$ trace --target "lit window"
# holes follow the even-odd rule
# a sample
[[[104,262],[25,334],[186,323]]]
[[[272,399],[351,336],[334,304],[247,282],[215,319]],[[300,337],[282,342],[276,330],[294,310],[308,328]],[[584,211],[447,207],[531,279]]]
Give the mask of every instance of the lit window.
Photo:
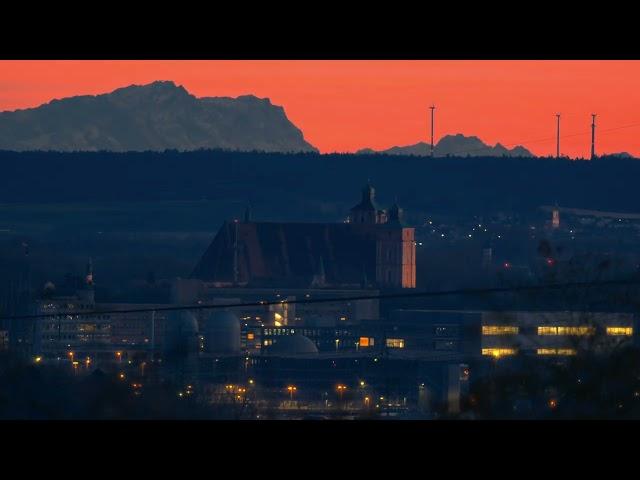
[[[546,348],[541,348],[537,349],[537,354],[540,355],[555,355],[556,353],[556,349]]]
[[[606,330],[607,335],[614,336],[631,336],[633,333],[633,328],[631,327],[607,327]]]
[[[576,355],[576,350],[569,348],[557,348],[559,349],[551,348],[537,348],[537,355],[556,355],[565,356]]]
[[[404,339],[392,338],[387,338],[386,341],[386,346],[389,348],[404,348],[405,344]]]
[[[375,339],[371,337],[360,337],[359,342],[359,346],[362,347],[373,347],[375,343]]]
[[[558,349],[557,350],[557,354],[560,355],[576,355],[576,350],[571,348],[560,348]]]
[[[538,326],[537,331],[538,335],[563,335],[580,336],[593,335],[595,331],[594,327],[586,326]]]
[[[482,325],[482,335],[517,335],[519,332],[519,327],[515,326],[492,326]]]
[[[249,332],[248,334],[247,332],[247,340],[254,340],[254,334],[253,332]]]
[[[512,348],[482,348],[482,355],[487,356],[492,356],[496,358],[499,358],[503,356],[514,355],[516,354],[516,350]]]
[[[564,326],[558,326],[558,335],[574,335],[578,336],[591,335],[593,334],[595,330],[593,327],[587,326],[568,327],[568,326],[562,327]]]
[[[557,335],[558,331],[557,327],[539,326],[537,330],[538,335]]]

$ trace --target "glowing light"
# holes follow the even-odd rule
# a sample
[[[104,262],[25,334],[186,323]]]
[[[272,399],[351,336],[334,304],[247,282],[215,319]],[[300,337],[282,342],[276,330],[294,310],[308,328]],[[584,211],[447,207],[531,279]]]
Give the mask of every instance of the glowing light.
[[[120,379],[123,380],[125,379],[125,375],[124,373],[120,373],[119,376]]]
[[[577,355],[577,350],[570,348],[537,348],[537,355],[549,355],[568,356]]]
[[[607,327],[606,330],[607,335],[614,336],[629,336],[633,335],[633,328],[631,327],[625,327],[614,326],[610,327]]]
[[[548,403],[549,407],[549,408],[554,409],[557,407],[557,400],[553,399],[550,399]]]
[[[502,326],[482,325],[482,335],[517,335],[519,332],[519,326],[508,326],[504,325]]]
[[[516,350],[512,348],[483,348],[481,352],[483,356],[492,356],[497,359],[503,356],[516,355]]]
[[[34,360],[36,364],[37,363],[40,363],[42,361],[42,357],[40,356],[36,356]]]
[[[595,328],[590,326],[538,326],[537,329],[537,334],[545,336],[550,335],[554,336],[559,335],[584,336],[591,335],[595,334]]]
[[[387,338],[386,341],[386,346],[389,348],[399,348],[401,349],[405,347],[405,341],[404,339],[396,338]]]

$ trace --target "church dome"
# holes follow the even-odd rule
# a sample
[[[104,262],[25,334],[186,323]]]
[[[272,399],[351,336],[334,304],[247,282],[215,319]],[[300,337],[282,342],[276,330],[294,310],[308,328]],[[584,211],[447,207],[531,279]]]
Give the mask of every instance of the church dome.
[[[275,343],[266,349],[267,354],[284,356],[291,355],[314,355],[318,353],[318,349],[314,342],[307,337],[300,334],[296,334],[292,335],[278,337]]]

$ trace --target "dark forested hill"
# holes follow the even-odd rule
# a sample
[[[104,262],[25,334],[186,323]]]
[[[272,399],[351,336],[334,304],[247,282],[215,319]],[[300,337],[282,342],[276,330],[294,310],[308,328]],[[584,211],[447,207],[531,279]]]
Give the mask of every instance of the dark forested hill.
[[[94,153],[0,152],[0,203],[42,203],[124,201],[205,200],[239,204],[251,203],[256,214],[275,219],[334,220],[348,214],[348,208],[358,200],[360,188],[369,178],[376,188],[381,205],[392,203],[396,199],[409,212],[426,212],[487,214],[498,211],[526,211],[557,202],[567,207],[616,211],[640,212],[640,199],[636,186],[640,173],[640,162],[633,159],[609,158],[592,161],[575,161],[535,158],[434,158],[427,162],[422,158],[385,155],[334,155],[224,152],[207,150],[191,152],[137,153]]]

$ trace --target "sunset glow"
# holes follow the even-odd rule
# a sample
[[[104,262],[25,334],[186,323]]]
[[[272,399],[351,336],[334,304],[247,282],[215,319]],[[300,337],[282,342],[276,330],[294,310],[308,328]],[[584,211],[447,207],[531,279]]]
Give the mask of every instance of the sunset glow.
[[[352,152],[365,147],[379,149],[428,141],[428,105],[436,104],[436,140],[446,134],[476,135],[487,143],[509,145],[521,144],[537,155],[555,155],[556,112],[562,114],[562,155],[589,157],[591,113],[598,113],[596,151],[600,154],[625,151],[640,157],[640,95],[637,87],[640,76],[640,61],[0,61],[0,111],[38,106],[53,99],[77,95],[106,93],[123,86],[148,83],[157,80],[172,80],[197,96],[234,96],[250,94],[270,98],[274,104],[283,106],[290,120],[304,132],[305,138],[323,152]]]

